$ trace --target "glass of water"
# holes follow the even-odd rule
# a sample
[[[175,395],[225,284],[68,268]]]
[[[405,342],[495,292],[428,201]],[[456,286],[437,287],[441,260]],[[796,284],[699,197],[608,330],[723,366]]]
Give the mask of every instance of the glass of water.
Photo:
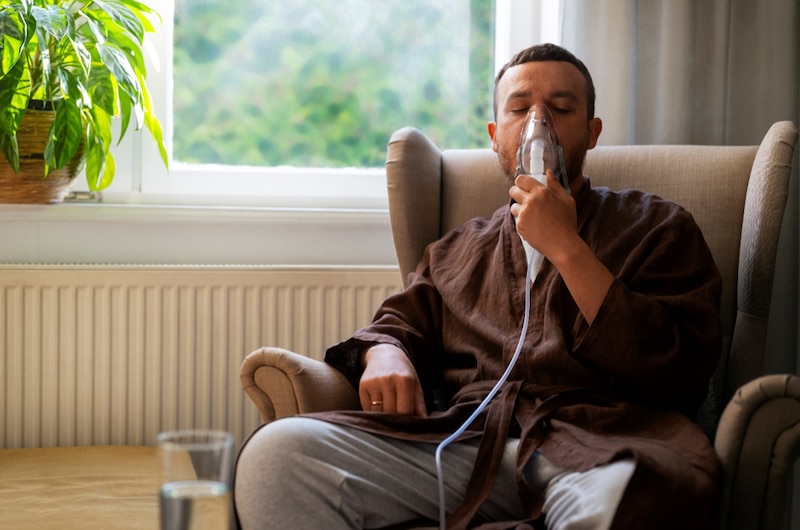
[[[233,436],[228,432],[209,430],[187,430],[158,433],[157,439],[162,475],[160,494],[160,512],[161,530],[229,530],[232,513],[232,503],[230,490],[233,450]]]

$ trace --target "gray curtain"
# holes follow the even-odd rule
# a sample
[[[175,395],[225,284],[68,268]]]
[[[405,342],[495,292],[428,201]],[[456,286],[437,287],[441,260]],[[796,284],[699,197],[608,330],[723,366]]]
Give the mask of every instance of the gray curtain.
[[[594,77],[598,94],[597,113],[605,122],[600,144],[719,144],[742,145],[758,144],[771,124],[786,119],[800,125],[800,2],[793,0],[562,0],[560,4],[561,43],[584,60]],[[790,196],[782,227],[768,334],[768,347],[765,370],[769,373],[800,373],[798,283],[798,224],[798,153],[796,149]],[[800,464],[795,467],[795,490],[791,528],[800,529]]]
[[[795,0],[564,0],[562,4],[562,43],[585,61],[594,75],[600,97],[597,111],[606,119],[605,142],[611,144],[654,143],[745,144],[757,142],[772,122],[789,119],[796,122],[800,116],[800,4]]]
[[[598,94],[597,113],[605,122],[600,144],[757,144],[774,121],[789,120],[800,124],[800,2],[792,0],[563,0],[561,4],[561,43],[583,59],[593,74]],[[767,372],[800,373],[798,335],[800,311],[798,305],[798,166],[796,153],[792,186],[782,231],[770,323]]]

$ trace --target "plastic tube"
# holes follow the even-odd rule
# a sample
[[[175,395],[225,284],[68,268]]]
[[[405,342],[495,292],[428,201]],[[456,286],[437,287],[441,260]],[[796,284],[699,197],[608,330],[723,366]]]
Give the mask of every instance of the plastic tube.
[[[490,392],[461,426],[452,434],[438,445],[435,454],[435,459],[438,485],[439,507],[439,522],[440,530],[446,530],[446,509],[444,483],[442,468],[442,455],[445,448],[460,436],[485,408],[499,391],[510,375],[519,357],[527,332],[529,321],[531,298],[531,277],[532,267],[535,261],[535,249],[529,260],[525,286],[525,309],[522,327],[516,349],[505,371]]]

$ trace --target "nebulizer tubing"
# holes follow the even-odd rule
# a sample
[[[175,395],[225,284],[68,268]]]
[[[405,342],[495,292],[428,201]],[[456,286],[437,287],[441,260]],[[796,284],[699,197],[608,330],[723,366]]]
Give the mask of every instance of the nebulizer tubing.
[[[562,148],[549,109],[543,105],[534,105],[529,112],[527,120],[522,132],[517,154],[517,174],[530,174],[546,185],[545,163],[548,158],[555,177],[569,193]],[[506,369],[491,390],[478,406],[457,430],[437,445],[435,456],[439,503],[439,530],[446,530],[446,508],[444,482],[442,466],[442,455],[445,448],[463,434],[463,433],[485,409],[506,382],[517,362],[527,333],[530,315],[532,274],[537,252],[534,248],[528,260],[525,288],[525,305],[523,323],[515,350]]]
[[[516,349],[505,371],[485,398],[461,426],[447,438],[438,444],[435,454],[436,469],[438,485],[440,530],[445,530],[446,520],[445,494],[442,467],[442,453],[446,447],[460,436],[486,407],[499,391],[508,378],[518,359],[526,336],[529,322],[531,298],[531,276],[534,260],[532,255],[529,261],[525,285],[525,307],[523,323]]]

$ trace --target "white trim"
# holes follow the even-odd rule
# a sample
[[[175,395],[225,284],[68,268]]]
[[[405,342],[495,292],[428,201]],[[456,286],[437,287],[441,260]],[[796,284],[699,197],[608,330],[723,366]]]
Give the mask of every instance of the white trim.
[[[128,198],[128,202],[145,203],[248,205],[306,208],[310,207],[388,209],[384,169],[357,169],[340,170],[324,168],[264,167],[235,167],[211,165],[187,165],[179,164],[171,170],[169,178],[146,179],[143,191]],[[114,195],[105,193],[112,201],[116,200]],[[241,194],[241,190],[248,190],[248,195]],[[219,186],[221,181],[225,183],[224,187]],[[191,195],[185,192],[191,188]]]
[[[258,266],[341,266],[362,265],[395,266],[396,262],[388,216],[386,210],[308,209],[288,209],[253,207],[127,205],[103,204],[63,204],[42,206],[0,205],[0,261],[7,263],[117,264],[146,265],[152,264]]]
[[[534,43],[537,39],[534,11],[534,6],[538,0],[496,0],[495,39],[495,72],[499,70],[516,52]]]
[[[496,0],[495,59],[495,71],[497,72],[516,52],[534,44],[549,42],[560,44],[562,39],[563,0]]]

